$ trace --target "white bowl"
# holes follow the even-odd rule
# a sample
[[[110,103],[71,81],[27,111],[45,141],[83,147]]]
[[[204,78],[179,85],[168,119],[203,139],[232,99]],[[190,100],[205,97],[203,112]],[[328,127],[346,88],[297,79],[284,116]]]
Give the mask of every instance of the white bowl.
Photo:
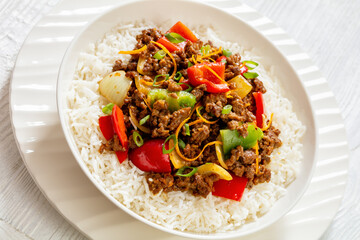
[[[274,223],[287,213],[302,196],[310,182],[316,161],[317,134],[314,117],[309,98],[302,83],[293,68],[275,46],[262,35],[240,19],[214,7],[199,2],[175,0],[171,1],[163,0],[156,0],[148,1],[135,1],[124,3],[102,15],[84,28],[82,32],[75,37],[64,56],[59,73],[57,91],[58,109],[62,126],[66,139],[73,154],[84,172],[98,189],[117,206],[135,218],[158,229],[180,236],[201,239],[220,239],[244,236],[264,228]],[[307,129],[303,139],[303,159],[300,171],[295,181],[288,186],[286,195],[277,201],[269,212],[254,222],[246,224],[238,230],[226,233],[204,234],[199,234],[179,231],[166,228],[144,218],[125,207],[107,192],[103,188],[94,178],[82,160],[66,119],[64,111],[67,107],[66,96],[69,85],[73,77],[79,53],[85,50],[89,43],[95,42],[118,23],[139,20],[144,18],[159,24],[169,20],[173,22],[184,19],[188,22],[207,25],[211,24],[215,29],[219,30],[223,39],[238,43],[246,49],[256,48],[261,53],[262,63],[266,66],[274,66],[277,70],[277,77],[284,89],[285,95],[293,104],[295,112]]]

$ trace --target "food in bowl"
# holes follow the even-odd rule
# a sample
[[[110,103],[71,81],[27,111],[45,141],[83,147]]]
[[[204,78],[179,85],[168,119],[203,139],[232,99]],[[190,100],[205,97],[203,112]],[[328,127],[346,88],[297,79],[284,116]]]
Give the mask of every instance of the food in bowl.
[[[96,43],[90,45],[88,51],[81,54],[68,97],[68,116],[72,133],[82,157],[95,179],[116,199],[130,209],[149,220],[169,228],[184,231],[204,233],[222,232],[234,230],[266,213],[278,198],[285,194],[287,186],[294,180],[301,161],[301,139],[305,129],[292,110],[291,103],[281,95],[281,89],[273,77],[269,77],[257,57],[242,49],[238,44],[222,41],[211,27],[197,26],[193,32],[179,21],[165,32],[161,31],[161,26],[140,23],[118,26]]]

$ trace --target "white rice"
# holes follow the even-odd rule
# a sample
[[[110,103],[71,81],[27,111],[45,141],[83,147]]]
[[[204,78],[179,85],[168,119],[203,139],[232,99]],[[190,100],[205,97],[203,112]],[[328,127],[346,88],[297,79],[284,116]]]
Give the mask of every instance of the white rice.
[[[67,119],[83,161],[99,184],[116,199],[125,206],[136,213],[153,222],[169,228],[184,231],[203,233],[223,232],[234,230],[249,222],[253,221],[270,210],[274,203],[286,193],[286,187],[294,180],[299,169],[302,157],[301,152],[302,148],[301,139],[306,129],[294,114],[291,102],[281,95],[281,89],[271,70],[267,70],[260,64],[256,69],[268,92],[264,95],[267,113],[274,113],[273,125],[281,130],[282,147],[275,150],[271,157],[270,168],[272,172],[271,182],[257,185],[250,190],[245,190],[242,200],[239,202],[213,196],[209,194],[207,198],[195,197],[187,193],[179,192],[161,193],[155,196],[150,192],[142,171],[138,169],[129,161],[119,164],[115,154],[107,153],[99,154],[98,149],[104,139],[98,127],[98,119],[102,113],[101,109],[109,102],[98,93],[98,82],[110,72],[116,59],[129,60],[129,55],[119,55],[118,50],[132,50],[136,42],[135,36],[143,29],[155,26],[153,24],[135,23],[136,24],[119,25],[95,43],[91,43],[86,51],[80,54],[72,83],[68,95],[68,102]],[[234,53],[239,52],[244,59],[254,60],[261,63],[261,58],[253,55],[236,43],[225,42],[221,40],[211,28],[200,26],[192,29],[203,40],[211,40],[215,45],[230,49]],[[169,27],[168,25],[158,28],[163,30]]]

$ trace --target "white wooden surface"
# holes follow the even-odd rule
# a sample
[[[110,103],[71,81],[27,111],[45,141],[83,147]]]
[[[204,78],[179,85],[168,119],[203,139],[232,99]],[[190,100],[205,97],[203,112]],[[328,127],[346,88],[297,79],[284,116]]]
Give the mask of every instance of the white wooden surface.
[[[360,124],[360,67],[360,1],[356,0],[262,0],[243,0],[243,2],[253,7],[287,31],[309,54],[327,79],[335,95],[345,119],[345,123],[348,133],[351,155],[349,181],[341,207],[331,226],[321,239],[360,239],[360,177],[357,173],[360,169],[360,147],[360,128],[356,125]],[[63,218],[47,201],[35,184],[26,169],[18,152],[11,129],[9,111],[9,83],[15,59],[22,43],[34,24],[61,0],[0,0],[0,165],[1,169],[0,180],[0,239],[86,239]]]

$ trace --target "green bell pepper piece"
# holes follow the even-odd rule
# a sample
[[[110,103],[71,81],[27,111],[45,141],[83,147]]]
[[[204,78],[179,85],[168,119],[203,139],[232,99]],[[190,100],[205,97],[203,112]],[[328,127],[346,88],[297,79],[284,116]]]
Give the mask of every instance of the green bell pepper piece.
[[[174,111],[178,110],[181,108],[189,107],[193,107],[196,103],[196,97],[192,94],[188,92],[184,91],[175,92],[177,96],[177,98],[175,98],[169,95],[170,92],[165,89],[152,89],[148,94],[149,99],[150,97],[150,102],[151,106],[158,100],[165,100],[168,104],[168,109],[173,112]]]
[[[263,136],[263,133],[261,129],[256,127],[252,124],[248,124],[248,129],[247,127],[248,135],[248,136],[244,138],[245,137],[240,136],[239,132],[236,130],[224,129],[220,130],[221,139],[223,143],[223,150],[225,155],[229,154],[233,148],[235,148],[240,145],[246,150],[255,146],[257,141],[261,140]]]

